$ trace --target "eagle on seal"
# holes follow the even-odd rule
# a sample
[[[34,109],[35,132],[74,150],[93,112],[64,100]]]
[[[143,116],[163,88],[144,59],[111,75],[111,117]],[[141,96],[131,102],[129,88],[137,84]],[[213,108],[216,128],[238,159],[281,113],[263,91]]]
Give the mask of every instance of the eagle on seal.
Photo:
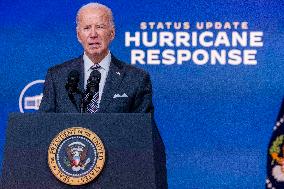
[[[72,170],[78,172],[76,171],[84,170],[86,165],[90,162],[90,158],[89,158],[86,160],[88,150],[83,143],[79,142],[74,142],[70,144],[69,144],[67,148],[66,147],[67,158],[68,156],[69,165],[71,166]]]

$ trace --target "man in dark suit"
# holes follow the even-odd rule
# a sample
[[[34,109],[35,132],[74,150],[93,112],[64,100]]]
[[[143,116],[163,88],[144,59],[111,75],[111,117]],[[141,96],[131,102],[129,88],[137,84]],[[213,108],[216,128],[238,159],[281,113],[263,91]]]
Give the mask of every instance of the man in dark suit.
[[[95,69],[101,75],[96,98],[94,101],[96,109],[90,112],[107,113],[151,113],[152,119],[155,111],[152,102],[152,90],[151,81],[148,73],[131,65],[126,64],[114,57],[109,50],[109,46],[115,35],[115,30],[112,13],[110,9],[102,4],[94,3],[89,3],[79,9],[76,19],[77,27],[76,26],[78,40],[84,49],[84,54],[77,58],[51,68],[48,71],[45,82],[43,98],[40,105],[39,112],[45,112],[68,113],[76,113],[80,112],[79,104],[82,99],[81,94],[76,94],[71,96],[66,87],[67,79],[72,71],[80,74],[78,84],[79,91],[85,91],[88,87],[90,77]],[[153,138],[156,142],[155,149],[155,164],[157,180],[157,184],[159,188],[167,188],[166,167],[165,149],[157,128],[153,119]]]
[[[128,112],[145,113],[149,112],[153,113],[152,96],[152,90],[150,78],[146,72],[142,70],[126,64],[120,61],[112,55],[109,50],[109,45],[114,38],[115,34],[115,30],[111,10],[103,5],[94,3],[83,6],[78,12],[77,17],[77,34],[78,40],[82,45],[84,49],[84,55],[49,69],[46,78],[43,98],[40,107],[41,112],[75,113],[79,111],[78,107],[80,95],[75,95],[76,104],[69,100],[65,87],[69,73],[73,70],[80,72],[79,88],[82,92],[86,87],[88,78],[90,74],[90,67],[96,64],[100,65],[101,79],[99,89],[99,97],[98,101],[99,107],[97,112],[102,113],[110,112],[115,113]]]
[[[99,105],[98,113],[126,113],[130,112],[137,113],[153,113],[151,81],[149,75],[145,72],[132,66],[125,64],[111,55],[111,60],[108,74]],[[69,74],[72,70],[76,70],[80,73],[79,88],[82,92],[84,88],[84,69],[83,56],[66,62],[51,68],[49,70],[46,77],[43,97],[39,111],[44,112],[73,113],[78,113],[79,111],[78,105],[80,102],[81,95],[75,95],[76,103],[72,103],[68,96],[65,86]]]

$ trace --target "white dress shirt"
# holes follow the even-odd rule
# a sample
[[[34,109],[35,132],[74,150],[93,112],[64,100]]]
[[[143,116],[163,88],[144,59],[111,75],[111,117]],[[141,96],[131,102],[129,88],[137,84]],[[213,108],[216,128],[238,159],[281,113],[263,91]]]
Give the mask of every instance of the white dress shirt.
[[[110,51],[107,56],[100,62],[98,64],[102,67],[97,70],[101,73],[101,79],[99,85],[99,100],[98,102],[99,104],[103,93],[103,91],[105,84],[106,80],[110,65],[111,60],[111,56]],[[90,69],[94,64],[84,52],[83,58],[84,64],[84,89],[86,89],[87,81],[89,77],[91,72],[92,72],[92,69]]]

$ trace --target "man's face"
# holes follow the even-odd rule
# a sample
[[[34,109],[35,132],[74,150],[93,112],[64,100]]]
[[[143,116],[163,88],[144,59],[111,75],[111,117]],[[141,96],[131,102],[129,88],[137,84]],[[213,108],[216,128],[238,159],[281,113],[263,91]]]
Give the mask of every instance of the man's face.
[[[96,9],[88,8],[83,10],[82,10],[79,16],[77,28],[77,36],[78,40],[82,45],[86,53],[90,58],[95,57],[104,57],[108,54],[110,42],[114,39],[115,34],[114,27],[111,25],[109,17],[105,9]]]

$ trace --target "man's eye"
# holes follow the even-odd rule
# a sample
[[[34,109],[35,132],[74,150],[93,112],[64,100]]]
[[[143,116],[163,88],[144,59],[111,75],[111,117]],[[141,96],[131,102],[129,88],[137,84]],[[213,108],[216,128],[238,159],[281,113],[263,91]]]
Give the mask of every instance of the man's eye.
[[[102,29],[106,28],[105,27],[105,25],[97,25],[97,28]]]

